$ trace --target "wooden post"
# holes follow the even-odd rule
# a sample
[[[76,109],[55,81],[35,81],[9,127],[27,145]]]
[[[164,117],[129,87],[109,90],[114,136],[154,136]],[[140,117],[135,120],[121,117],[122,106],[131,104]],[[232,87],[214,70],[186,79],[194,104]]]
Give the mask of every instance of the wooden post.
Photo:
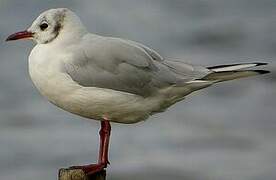
[[[81,169],[63,168],[59,170],[58,180],[105,180],[106,178],[106,171],[104,170],[92,175],[88,176],[86,176],[84,172]]]

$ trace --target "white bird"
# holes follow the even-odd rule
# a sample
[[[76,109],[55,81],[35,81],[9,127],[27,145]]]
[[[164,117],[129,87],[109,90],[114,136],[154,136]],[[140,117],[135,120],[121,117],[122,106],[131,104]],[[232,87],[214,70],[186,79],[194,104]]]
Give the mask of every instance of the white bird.
[[[38,16],[37,18],[27,30],[10,35],[6,40],[30,39],[34,40],[37,44],[32,50],[29,58],[29,73],[33,82],[41,94],[47,98],[50,102],[63,109],[70,112],[87,118],[101,121],[99,159],[97,164],[82,166],[77,166],[89,174],[95,173],[107,167],[108,161],[108,146],[111,127],[109,122],[126,123],[135,123],[146,119],[152,114],[165,111],[169,107],[179,101],[192,92],[209,86],[219,82],[245,77],[268,73],[270,71],[260,70],[245,70],[243,69],[267,64],[265,63],[251,63],[227,65],[208,67],[197,66],[180,62],[172,61],[161,56],[155,51],[144,45],[133,41],[110,37],[106,37],[90,33],[86,29],[81,22],[78,16],[70,10],[65,8],[49,9]]]

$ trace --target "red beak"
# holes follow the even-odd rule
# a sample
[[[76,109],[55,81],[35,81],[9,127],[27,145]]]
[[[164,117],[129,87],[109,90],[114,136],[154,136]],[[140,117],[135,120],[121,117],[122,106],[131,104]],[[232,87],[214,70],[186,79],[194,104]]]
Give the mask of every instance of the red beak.
[[[24,31],[18,32],[11,35],[5,40],[8,41],[23,39],[28,38],[29,38],[33,37],[33,33],[26,30]]]

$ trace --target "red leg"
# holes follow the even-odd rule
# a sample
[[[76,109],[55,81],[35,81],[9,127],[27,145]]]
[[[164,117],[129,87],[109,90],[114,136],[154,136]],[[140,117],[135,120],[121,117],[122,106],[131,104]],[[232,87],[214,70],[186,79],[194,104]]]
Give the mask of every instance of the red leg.
[[[111,128],[109,121],[105,120],[103,121],[101,121],[101,128],[99,132],[100,136],[100,145],[99,152],[98,163],[96,164],[87,165],[83,166],[74,166],[71,168],[77,168],[81,169],[87,174],[93,174],[101,171],[105,168],[106,168],[109,163],[108,158],[108,152],[109,140],[110,136]]]
[[[111,126],[109,122],[110,121],[105,120],[103,121],[101,121],[101,128],[99,133],[100,135],[100,143],[99,156],[98,163],[101,164],[105,164],[105,165],[109,164],[108,157],[108,151],[110,135],[111,130]]]

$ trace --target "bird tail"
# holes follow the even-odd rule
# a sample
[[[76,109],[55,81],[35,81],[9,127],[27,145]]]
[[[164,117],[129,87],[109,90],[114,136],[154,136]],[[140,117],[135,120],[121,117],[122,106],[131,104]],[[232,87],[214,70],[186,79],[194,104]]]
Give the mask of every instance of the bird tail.
[[[208,69],[212,71],[212,72],[200,80],[212,81],[219,82],[237,79],[246,77],[269,73],[269,71],[263,70],[243,70],[245,69],[254,67],[258,66],[267,65],[267,63],[244,63],[240,64],[222,65],[218,66],[208,67]]]

